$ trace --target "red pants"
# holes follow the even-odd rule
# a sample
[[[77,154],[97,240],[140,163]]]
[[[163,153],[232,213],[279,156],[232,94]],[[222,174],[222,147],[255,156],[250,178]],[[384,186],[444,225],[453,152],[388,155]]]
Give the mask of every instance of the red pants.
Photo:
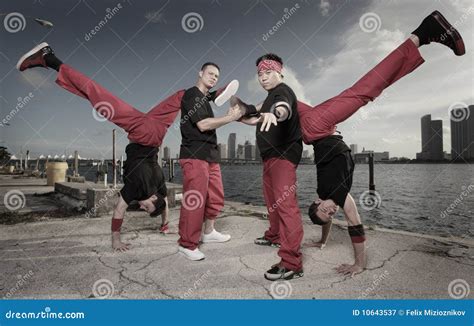
[[[180,110],[182,97],[184,93],[184,89],[175,93],[151,109],[147,114],[139,111],[113,94],[96,82],[65,64],[62,64],[57,77],[56,83],[65,89],[90,101],[95,110],[100,113],[111,122],[122,128],[128,133],[128,137],[130,141],[146,146],[159,147],[164,139],[168,127],[172,124]]]
[[[284,159],[272,158],[264,161],[263,180],[263,187],[264,197],[269,215],[270,227],[265,233],[265,238],[275,243],[280,243],[281,246],[278,253],[281,258],[281,263],[285,268],[296,271],[302,269],[302,255],[300,251],[300,247],[303,237],[303,231],[302,220],[298,204],[296,190],[297,186],[296,181],[296,170],[297,166],[293,163]]]
[[[224,205],[224,194],[220,166],[218,163],[210,163],[206,161],[197,159],[181,159],[179,160],[183,175],[183,196],[180,214],[179,227],[179,232],[180,238],[178,242],[181,246],[193,250],[198,247],[201,235],[202,225],[205,219],[216,219]]]
[[[370,101],[372,101],[381,94],[383,90],[391,85],[399,79],[411,72],[424,62],[417,48],[411,40],[407,40],[390,54],[351,87],[334,97],[314,107],[312,107],[302,102],[298,102],[298,111],[304,142],[308,144],[332,134],[336,131],[336,124],[342,122],[351,116]]]

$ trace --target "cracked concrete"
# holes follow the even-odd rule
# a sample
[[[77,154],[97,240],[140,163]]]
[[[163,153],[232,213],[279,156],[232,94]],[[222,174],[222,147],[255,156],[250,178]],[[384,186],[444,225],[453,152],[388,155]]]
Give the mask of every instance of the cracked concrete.
[[[161,219],[153,219],[140,212],[129,212],[123,226],[125,241],[132,243],[132,249],[125,253],[114,253],[110,247],[110,216],[88,219],[83,216],[63,218],[45,218],[37,222],[2,225],[0,232],[0,297],[17,298],[93,298],[95,282],[107,280],[113,285],[106,294],[113,298],[126,298],[169,299],[254,298],[267,299],[276,297],[271,282],[264,279],[263,274],[271,265],[279,261],[276,248],[255,246],[253,240],[264,233],[268,223],[263,217],[264,208],[229,201],[217,223],[217,228],[232,235],[232,241],[222,244],[203,244],[200,249],[208,256],[202,262],[192,262],[177,253],[177,235],[160,235],[156,229]],[[305,276],[282,285],[290,286],[288,298],[449,298],[448,286],[454,279],[462,279],[474,287],[474,241],[470,239],[441,238],[374,228],[367,231],[369,262],[367,270],[353,278],[337,275],[333,269],[340,264],[352,262],[352,250],[347,231],[342,223],[335,223],[327,246],[323,249],[303,247]],[[305,216],[304,241],[319,240],[320,228],[309,223]],[[179,208],[171,210],[171,223],[177,225],[179,216]]]

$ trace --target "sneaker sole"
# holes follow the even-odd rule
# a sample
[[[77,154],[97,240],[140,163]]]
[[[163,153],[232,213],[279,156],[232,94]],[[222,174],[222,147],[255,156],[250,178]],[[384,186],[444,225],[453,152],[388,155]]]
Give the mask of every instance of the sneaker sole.
[[[184,253],[179,251],[179,254],[183,255],[183,256],[189,260],[194,261],[201,261],[205,259],[205,257],[198,259],[196,259],[192,258]]]
[[[432,17],[436,19],[436,20],[446,31],[447,36],[452,38],[455,44],[455,48],[454,52],[457,56],[461,56],[465,54],[465,46],[462,37],[455,27],[453,27],[447,20],[439,11],[435,11]]]
[[[205,241],[201,240],[202,243],[223,243],[227,242],[231,240],[231,238],[228,239],[224,241],[214,240],[209,240]]]
[[[268,275],[264,274],[265,279],[269,280],[270,281],[286,280],[290,280],[300,278],[304,276],[304,272],[299,272],[292,274],[286,277],[282,277],[280,274],[280,277],[274,279],[272,278],[267,277],[267,276]]]
[[[237,93],[239,87],[239,83],[238,80],[232,80],[228,85],[224,91],[218,96],[215,98],[214,102],[217,106],[221,106],[231,98],[231,97]]]
[[[16,67],[18,71],[19,69],[20,71],[20,67],[23,62],[29,57],[41,49],[47,46],[49,46],[49,44],[45,42],[42,43],[36,46],[21,57],[17,63]]]

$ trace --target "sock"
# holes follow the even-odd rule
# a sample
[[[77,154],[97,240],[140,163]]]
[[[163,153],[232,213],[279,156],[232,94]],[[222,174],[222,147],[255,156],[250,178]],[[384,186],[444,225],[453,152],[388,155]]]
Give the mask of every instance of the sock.
[[[351,241],[354,243],[361,243],[365,241],[365,234],[364,229],[362,224],[358,224],[360,225],[350,226],[348,226],[348,231],[351,238]]]
[[[62,61],[57,58],[54,54],[49,53],[44,56],[44,57],[46,65],[51,68],[57,71],[59,71]]]
[[[121,231],[121,227],[123,222],[123,219],[120,219],[112,218],[112,222],[111,229],[112,232],[119,232]]]

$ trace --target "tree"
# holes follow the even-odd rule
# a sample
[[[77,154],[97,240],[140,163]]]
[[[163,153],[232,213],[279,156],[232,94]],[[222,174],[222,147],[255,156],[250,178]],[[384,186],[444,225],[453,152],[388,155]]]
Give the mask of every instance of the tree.
[[[8,151],[6,147],[0,146],[0,165],[5,165],[11,159],[11,155]]]

